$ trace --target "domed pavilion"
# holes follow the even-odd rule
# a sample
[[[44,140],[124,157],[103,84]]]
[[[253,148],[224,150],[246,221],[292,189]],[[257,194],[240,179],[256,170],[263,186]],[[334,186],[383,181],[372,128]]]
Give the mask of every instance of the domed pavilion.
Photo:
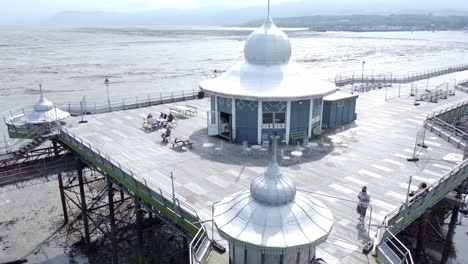
[[[239,192],[229,196],[214,205],[214,214],[213,219],[218,232],[229,244],[229,263],[294,263],[309,264],[315,257],[315,250],[317,245],[325,241],[331,231],[334,219],[330,210],[321,202],[296,189],[295,182],[285,176],[281,172],[276,159],[276,139],[273,144],[273,158],[267,170],[261,175],[253,179],[250,184],[250,190]]]
[[[302,134],[308,138],[313,137],[314,132],[319,133],[321,126],[323,101],[323,97],[336,91],[335,85],[330,82],[314,78],[298,64],[291,61],[291,44],[286,34],[275,26],[269,15],[264,24],[250,35],[245,43],[244,50],[244,60],[234,65],[218,77],[205,80],[199,84],[201,90],[211,97],[211,110],[208,114],[208,134],[223,136],[230,140],[240,142],[259,143],[274,134],[280,135],[287,144],[290,140],[292,134]]]

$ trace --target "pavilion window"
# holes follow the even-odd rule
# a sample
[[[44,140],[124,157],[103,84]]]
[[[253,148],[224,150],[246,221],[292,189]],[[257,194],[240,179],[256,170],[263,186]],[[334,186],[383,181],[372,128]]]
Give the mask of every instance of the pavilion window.
[[[322,105],[322,98],[318,98],[320,99],[315,99],[313,100],[312,119],[312,128],[315,128],[320,126],[321,117]]]
[[[263,123],[262,127],[265,128],[285,128],[285,121],[286,117],[285,112],[266,112],[268,113],[263,113]]]

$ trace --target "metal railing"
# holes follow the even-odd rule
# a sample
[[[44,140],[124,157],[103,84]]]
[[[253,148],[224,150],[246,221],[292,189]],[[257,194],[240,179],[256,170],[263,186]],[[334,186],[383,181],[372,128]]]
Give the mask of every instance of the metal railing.
[[[383,223],[377,230],[376,241],[375,246],[379,246],[381,242],[394,234],[398,233],[424,213],[428,209],[440,201],[447,194],[458,186],[465,180],[468,178],[468,160],[464,160],[461,164],[457,165],[452,171],[442,177],[437,181],[431,184],[421,191],[419,193],[408,205],[404,204],[401,206],[396,208],[385,216]]]
[[[190,262],[188,263],[193,264],[202,263],[203,259],[198,259],[197,252],[199,249],[203,249],[201,247],[204,240],[208,238],[205,226],[202,223],[202,226],[198,231],[194,237],[189,245],[189,256]]]
[[[386,232],[390,235],[382,242],[387,245],[389,250],[393,253],[394,257],[398,258],[399,262],[397,263],[401,264],[405,263],[406,264],[414,264],[414,263],[411,252],[390,230],[386,230]],[[388,261],[391,261],[392,257],[393,256],[390,256],[386,255],[387,251],[381,251],[378,253],[384,254]]]
[[[448,123],[452,123],[461,119],[468,115],[468,101],[464,101],[449,107],[448,107],[437,112],[435,112],[427,116],[427,119],[431,119],[431,118],[435,117],[443,121]]]
[[[95,114],[145,107],[167,103],[189,100],[196,98],[199,92],[198,90],[193,89],[191,90],[186,90],[155,93],[142,96],[127,97],[121,98],[110,98],[109,101],[103,100],[88,102],[85,100],[78,102],[71,102],[65,103],[61,102],[53,104],[58,108],[68,112],[74,116]],[[34,106],[26,106],[12,109],[2,114],[5,123],[9,128],[14,127],[19,128],[28,125],[23,121],[26,115],[34,110]]]
[[[20,150],[28,145],[32,142],[34,138],[39,137],[45,134],[49,134],[55,132],[56,128],[55,124],[51,124],[47,126],[47,129],[43,129],[45,128],[40,126],[34,128],[26,133],[24,137],[10,140],[7,140],[5,136],[4,140],[5,141],[0,144],[0,155],[5,155],[12,154]]]
[[[120,163],[113,160],[106,154],[101,152],[98,148],[94,147],[84,139],[77,136],[67,129],[63,127],[59,127],[59,139],[66,144],[68,143],[72,145],[82,152],[81,154],[85,154],[85,158],[90,158],[104,166],[104,170],[110,170],[119,178],[125,181],[124,185],[129,183],[132,184],[132,189],[136,189],[148,192],[155,201],[163,205],[180,219],[189,219],[193,222],[199,222],[200,219],[195,209],[185,202],[179,202],[181,201],[173,196],[176,194],[171,194],[162,189],[151,182],[147,182],[145,178],[140,177],[132,171],[122,166]],[[174,212],[173,208],[177,208]],[[198,232],[199,227],[196,228]]]
[[[423,72],[419,72],[408,74],[399,75],[392,73],[372,73],[371,75],[363,74],[363,71],[357,71],[349,73],[341,73],[335,76],[335,85],[340,86],[356,83],[407,83],[426,79],[447,74],[462,71],[468,70],[468,63],[463,65],[459,65],[451,66],[429,70]]]
[[[190,260],[193,261],[192,256],[195,256],[196,251],[200,246],[200,244],[206,236],[206,230],[195,208],[184,202],[182,202],[177,198],[175,193],[171,194],[159,187],[134,173],[117,162],[113,160],[107,155],[85,140],[77,136],[67,129],[63,127],[59,127],[59,139],[63,142],[71,147],[90,162],[97,166],[123,185],[134,192],[138,196],[153,206],[172,221],[178,224],[185,230],[194,236],[189,247]]]

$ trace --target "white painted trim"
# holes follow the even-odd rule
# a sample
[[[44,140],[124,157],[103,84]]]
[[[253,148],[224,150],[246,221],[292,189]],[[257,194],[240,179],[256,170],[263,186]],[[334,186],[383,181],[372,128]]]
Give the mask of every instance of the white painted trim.
[[[231,130],[232,140],[235,141],[236,139],[236,103],[235,98],[232,98],[232,102],[231,111],[232,111],[231,116],[231,122],[232,122],[231,126],[232,132]]]
[[[258,101],[258,119],[257,134],[257,138],[259,146],[261,144],[262,136],[263,114],[262,105],[262,101]]]
[[[320,129],[322,129],[323,115],[323,113],[324,101],[322,97],[321,103],[322,101],[321,106],[321,111],[319,117],[320,115]]]
[[[217,100],[218,96],[216,94],[214,97],[215,103],[214,104],[215,106],[214,111],[218,112],[216,111],[218,111],[218,107]]]
[[[291,108],[291,101],[287,101],[286,118],[286,133],[285,131],[286,144],[289,144],[290,130],[290,126]]]
[[[313,100],[315,99],[310,99],[309,115],[308,132],[308,138],[311,138],[312,136],[312,122],[313,118],[312,120],[313,110]]]
[[[291,96],[273,97],[263,96],[265,97],[253,96],[249,96],[241,95],[216,92],[204,89],[200,87],[202,91],[204,91],[206,95],[213,95],[226,98],[231,98],[233,97],[237,99],[243,100],[260,101],[258,100],[267,101],[298,101],[305,100],[322,98],[328,95],[330,95],[336,92],[336,90],[329,91],[324,93],[315,94],[302,96],[295,96],[297,97]]]

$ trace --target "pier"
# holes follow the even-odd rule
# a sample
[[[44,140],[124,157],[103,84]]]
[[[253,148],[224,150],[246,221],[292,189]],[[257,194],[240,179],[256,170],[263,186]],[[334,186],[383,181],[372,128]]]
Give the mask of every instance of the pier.
[[[427,102],[415,107],[414,102],[407,92],[397,100],[385,101],[383,89],[360,94],[357,110],[359,117],[355,122],[326,133],[323,138],[316,141],[318,146],[306,153],[298,163],[285,164],[284,172],[294,177],[300,189],[321,200],[332,209],[335,219],[335,225],[328,241],[317,249],[317,255],[332,263],[343,261],[361,263],[369,258],[361,252],[363,245],[377,234],[377,257],[389,254],[384,245],[399,232],[466,179],[466,162],[462,162],[464,150],[455,147],[445,139],[426,130],[425,144],[429,147],[417,151],[418,162],[407,162],[413,156],[417,132],[424,128],[436,109],[438,114],[445,113],[468,98],[465,93],[452,96],[436,105]],[[74,117],[64,126],[59,127],[50,139],[71,153],[81,164],[63,170],[61,177],[66,177],[65,171],[74,171],[73,176],[84,168],[95,171],[110,181],[112,186],[123,192],[146,210],[159,218],[189,239],[187,250],[193,263],[203,262],[208,256],[212,238],[222,244],[217,235],[212,233],[211,206],[227,194],[246,189],[250,180],[267,165],[268,157],[260,156],[251,157],[242,152],[242,146],[206,136],[206,112],[209,108],[209,99],[192,99],[189,103],[198,107],[198,116],[180,118],[171,138],[190,138],[194,148],[181,151],[161,142],[160,131],[149,132],[142,128],[142,119],[148,112],[157,113],[186,102],[167,103],[128,110],[84,116],[89,123],[79,123],[82,117]],[[370,218],[364,226],[358,226],[355,210],[355,198],[362,185],[367,185],[372,198]],[[412,190],[421,181],[427,182],[432,188],[424,199],[405,207],[409,176],[413,176]],[[224,145],[221,152],[201,147],[205,143],[211,143],[215,146]],[[282,145],[283,150],[288,153],[297,146]],[[213,254],[211,258],[223,259],[222,255]],[[448,159],[447,155],[456,156],[458,160]]]

